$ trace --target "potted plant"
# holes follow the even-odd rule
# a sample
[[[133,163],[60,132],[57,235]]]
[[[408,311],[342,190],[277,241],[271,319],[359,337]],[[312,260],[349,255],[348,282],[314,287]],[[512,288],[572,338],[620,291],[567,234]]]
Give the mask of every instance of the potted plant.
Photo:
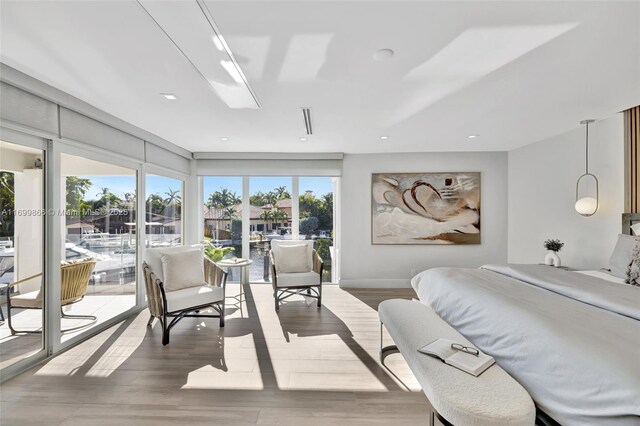
[[[204,250],[205,254],[208,258],[214,262],[218,262],[222,260],[228,254],[236,250],[232,247],[226,247],[210,245],[207,245]]]
[[[561,262],[560,258],[557,253],[561,250],[564,245],[564,243],[557,239],[548,239],[544,242],[544,246],[547,251],[545,258],[545,264],[550,266],[559,267],[561,266]]]

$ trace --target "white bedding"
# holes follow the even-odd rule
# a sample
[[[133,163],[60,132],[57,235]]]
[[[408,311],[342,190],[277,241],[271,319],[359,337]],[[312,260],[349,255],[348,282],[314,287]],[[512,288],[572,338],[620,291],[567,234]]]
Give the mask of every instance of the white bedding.
[[[601,270],[586,270],[584,271],[575,271],[575,272],[586,275],[602,279],[619,284],[627,285],[623,279]]]
[[[562,425],[596,424],[601,425],[640,425],[640,322],[636,319],[558,293],[566,290],[552,282],[552,290],[485,269],[435,268],[418,274],[412,281],[420,300],[433,308],[435,312],[484,352],[491,354],[501,367],[525,387],[539,407]],[[601,283],[608,293],[614,293],[604,302],[628,314],[630,309],[627,296],[637,294],[640,308],[640,288],[632,288],[638,293],[629,293],[628,285],[620,286],[626,294],[620,297],[611,282],[562,271],[566,275],[563,279]],[[589,293],[580,292],[578,286],[570,286],[566,291],[572,296],[589,299]],[[542,274],[557,274],[545,266],[539,266]]]
[[[590,276],[577,274],[560,269],[527,264],[523,265],[509,264],[511,265],[484,265],[481,269],[486,269],[544,289],[575,300],[612,312],[626,316],[640,321],[640,288],[630,285],[622,285]]]

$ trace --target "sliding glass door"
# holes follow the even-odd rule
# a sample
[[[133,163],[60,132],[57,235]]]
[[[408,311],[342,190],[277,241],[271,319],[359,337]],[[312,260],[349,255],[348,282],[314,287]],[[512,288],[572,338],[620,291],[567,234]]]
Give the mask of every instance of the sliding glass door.
[[[337,237],[335,195],[338,181],[337,177],[285,176],[247,176],[241,177],[217,176],[205,176],[203,180],[204,237],[211,245],[218,247],[217,251],[220,256],[252,259],[249,269],[249,281],[253,283],[271,283],[268,254],[272,239],[313,239],[315,247],[325,263],[323,282],[337,282]],[[240,268],[230,268],[230,280],[237,282],[240,278]]]
[[[132,314],[144,304],[143,282],[139,273],[139,258],[144,247],[170,246],[183,244],[183,199],[186,177],[182,174],[69,141],[48,140],[2,127],[2,139],[0,143],[0,382],[7,379],[51,355],[79,342]]]
[[[137,205],[137,169],[96,160],[82,156],[63,153],[61,157],[61,181],[66,212],[61,240],[64,245],[62,252],[61,279],[62,306],[61,311],[61,343],[66,341],[136,307],[137,236],[136,229]]]
[[[45,300],[44,253],[45,225],[44,188],[45,183],[44,164],[44,149],[0,141],[0,342],[0,369],[3,373],[16,364],[27,362],[38,354],[44,355],[44,336],[47,329],[44,325]]]

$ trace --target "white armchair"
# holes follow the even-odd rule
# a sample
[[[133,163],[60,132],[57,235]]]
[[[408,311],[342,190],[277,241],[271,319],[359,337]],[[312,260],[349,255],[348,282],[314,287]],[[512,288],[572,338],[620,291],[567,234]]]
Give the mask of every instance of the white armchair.
[[[272,240],[269,254],[272,271],[272,281],[275,303],[275,310],[279,311],[280,302],[294,295],[305,293],[305,296],[317,299],[317,307],[321,308],[322,294],[322,277],[323,261],[314,249],[312,240]]]
[[[159,318],[163,328],[163,345],[168,345],[171,328],[184,317],[196,317],[219,318],[220,327],[224,327],[225,303],[225,292],[227,273],[205,257],[201,247],[180,246],[180,247],[146,249],[143,267],[150,315],[148,325],[152,324],[154,318]],[[211,308],[218,314],[201,314],[200,311]]]

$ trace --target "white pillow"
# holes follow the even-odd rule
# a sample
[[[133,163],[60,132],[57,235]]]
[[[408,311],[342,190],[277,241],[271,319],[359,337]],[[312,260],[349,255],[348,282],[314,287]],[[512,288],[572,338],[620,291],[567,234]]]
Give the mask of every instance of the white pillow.
[[[274,258],[277,261],[279,254],[279,249],[284,246],[301,245],[307,245],[308,249],[308,271],[311,271],[313,268],[313,260],[312,256],[313,248],[313,241],[309,240],[271,240],[271,250],[274,254]]]
[[[189,250],[197,248],[203,251],[203,246],[199,244],[194,244],[196,245],[192,245],[169,247],[149,248],[145,249],[144,256],[144,260],[160,281],[164,281],[163,267],[161,258],[161,254],[165,252],[169,252]]]
[[[296,273],[309,272],[310,270],[308,261],[309,255],[308,244],[302,244],[300,245],[281,245],[278,249],[277,258],[275,259],[278,272],[285,273]]]
[[[639,239],[638,237],[629,235],[619,234],[616,245],[610,259],[609,265],[612,275],[621,278],[626,278],[627,268],[631,264],[633,257],[632,253]]]
[[[173,291],[205,284],[204,271],[204,258],[201,250],[197,249],[170,251],[161,252],[161,258],[163,269],[164,280],[163,282],[165,291]]]

